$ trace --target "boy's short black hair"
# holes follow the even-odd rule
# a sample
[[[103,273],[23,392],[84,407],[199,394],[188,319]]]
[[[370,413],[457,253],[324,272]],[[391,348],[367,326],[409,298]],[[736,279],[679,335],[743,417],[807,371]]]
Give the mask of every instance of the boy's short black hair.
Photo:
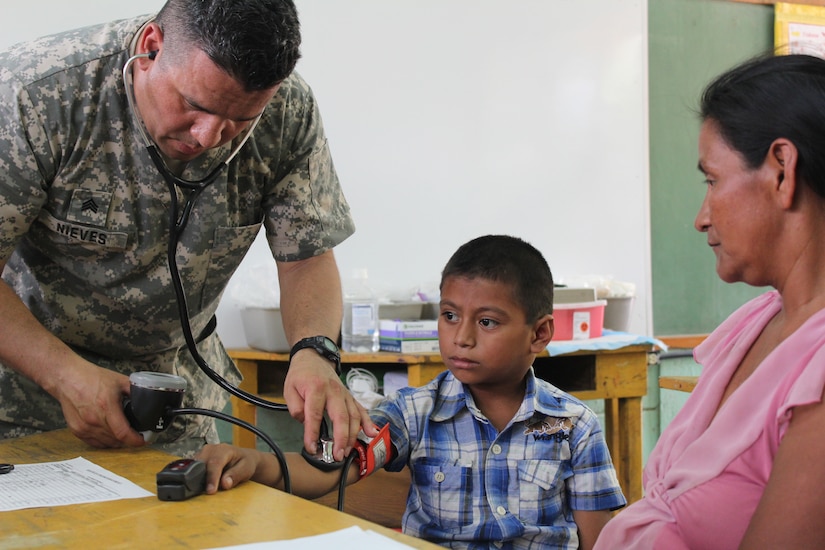
[[[522,308],[528,323],[534,322],[544,315],[553,313],[554,282],[550,268],[541,253],[533,246],[519,238],[505,235],[487,235],[471,240],[460,247],[450,258],[442,272],[441,286],[448,277],[478,278],[507,284],[512,287],[513,297]]]

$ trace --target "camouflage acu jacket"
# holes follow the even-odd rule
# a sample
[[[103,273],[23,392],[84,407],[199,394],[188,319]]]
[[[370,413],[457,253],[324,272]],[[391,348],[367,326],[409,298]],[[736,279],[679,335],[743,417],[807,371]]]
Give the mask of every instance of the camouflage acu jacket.
[[[121,73],[132,38],[148,18],[142,17],[76,30],[18,45],[0,54],[0,259],[8,262],[2,276],[35,315],[53,333],[94,362],[125,373],[140,370],[186,371],[190,379],[189,406],[218,406],[225,400],[180,349],[184,344],[166,256],[169,227],[169,189],[150,159],[129,109]],[[284,82],[266,110],[253,136],[217,180],[200,194],[177,249],[177,260],[186,292],[194,335],[204,330],[213,315],[226,284],[263,224],[274,257],[288,262],[317,255],[339,244],[355,229],[333,166],[318,109],[309,86],[295,73]],[[7,368],[0,367],[0,420],[50,426],[61,413],[55,401]],[[234,144],[227,144],[190,163],[182,176],[197,180],[226,157]],[[237,373],[218,342],[202,342],[217,370],[236,380]]]

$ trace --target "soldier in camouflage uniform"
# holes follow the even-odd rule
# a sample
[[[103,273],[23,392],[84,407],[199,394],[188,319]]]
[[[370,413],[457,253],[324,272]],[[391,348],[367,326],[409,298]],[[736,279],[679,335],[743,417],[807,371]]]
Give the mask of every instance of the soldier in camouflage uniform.
[[[290,342],[312,335],[337,336],[341,318],[341,288],[332,249],[355,230],[335,172],[315,100],[308,85],[292,70],[299,56],[300,37],[295,6],[285,0],[170,0],[157,15],[85,28],[18,45],[0,55],[0,265],[4,284],[0,284],[0,438],[68,427],[82,440],[99,447],[142,446],[143,438],[131,429],[122,411],[122,399],[129,391],[130,372],[155,371],[181,375],[189,382],[183,406],[222,410],[229,396],[199,370],[185,344],[166,257],[169,229],[170,191],[151,159],[138,128],[141,123],[172,171],[184,179],[200,179],[228,156],[258,114],[263,113],[257,128],[226,169],[199,195],[176,253],[198,349],[209,365],[233,384],[241,378],[214,331],[213,317],[225,286],[263,224],[279,272],[285,327]],[[311,448],[325,407],[333,421],[336,453],[341,458],[368,416],[346,391],[327,360],[310,350],[296,354],[284,389],[292,416],[305,422],[305,443]],[[212,418],[183,416],[158,437],[166,450],[185,455],[218,438]],[[122,69],[131,56],[155,51],[155,56],[138,58],[129,67],[137,109],[130,109]]]

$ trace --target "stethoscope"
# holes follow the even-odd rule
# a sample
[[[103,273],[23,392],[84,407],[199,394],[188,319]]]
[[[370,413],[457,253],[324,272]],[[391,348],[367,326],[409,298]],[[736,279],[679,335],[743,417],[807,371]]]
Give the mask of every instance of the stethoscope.
[[[157,51],[132,55],[125,63],[122,70],[128,105],[137,120],[137,127],[150,157],[167,184],[171,196],[170,216],[170,233],[167,245],[167,257],[176,296],[181,325],[187,347],[196,363],[212,380],[231,394],[252,404],[266,409],[282,411],[287,410],[286,405],[268,401],[234,386],[211,368],[198,351],[191,327],[186,297],[176,258],[176,252],[181,236],[186,228],[193,207],[201,192],[214,182],[248,140],[261,118],[262,113],[251,123],[245,135],[226,158],[204,177],[198,180],[186,180],[176,175],[169,169],[157,148],[147,134],[136,106],[131,78],[130,68],[135,61],[142,58],[155,59]],[[178,199],[178,190],[182,191],[186,199],[182,209]]]
[[[136,60],[143,58],[154,60],[157,54],[157,50],[151,52],[132,55],[125,63],[122,70],[124,86],[129,107],[137,121],[137,127],[150,157],[167,184],[171,199],[169,220],[170,226],[170,233],[167,245],[167,257],[174,288],[182,330],[188,350],[198,366],[210,379],[232,395],[249,403],[265,409],[277,411],[289,411],[286,405],[270,401],[245,391],[232,384],[215,372],[198,351],[195,339],[191,329],[191,324],[184,287],[177,264],[176,252],[181,237],[187,225],[194,204],[202,191],[214,182],[220,174],[237,154],[252,134],[263,114],[259,114],[250,125],[244,136],[227,157],[204,177],[198,180],[186,180],[176,175],[169,169],[153,141],[149,138],[137,108],[129,69]],[[344,464],[330,462],[331,452],[325,449],[313,456],[303,450],[304,457],[318,467],[325,469],[336,469]],[[344,476],[342,476],[342,483],[339,489],[339,509],[343,508],[343,496]],[[178,190],[182,191],[186,198],[183,208],[179,209]],[[287,470],[280,451],[276,451],[284,473],[288,477]],[[327,431],[326,422],[322,421],[321,430],[324,435]],[[207,415],[228,420],[222,416],[212,413]],[[271,440],[264,438],[272,446]],[[202,415],[205,410],[198,409]],[[262,435],[256,428],[255,433]],[[351,458],[343,462],[351,462]]]

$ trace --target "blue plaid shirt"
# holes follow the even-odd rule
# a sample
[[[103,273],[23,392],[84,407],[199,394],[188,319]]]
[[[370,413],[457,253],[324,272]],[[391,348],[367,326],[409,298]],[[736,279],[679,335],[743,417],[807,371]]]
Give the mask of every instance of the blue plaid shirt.
[[[412,476],[412,483],[403,520],[404,533],[452,548],[574,549],[578,547],[577,527],[573,519],[572,510],[613,510],[626,504],[597,417],[582,402],[535,376],[532,367],[527,376],[525,401],[507,427],[500,434],[476,407],[470,394],[450,372],[446,371],[422,388],[403,388],[377,405],[370,413],[377,425],[391,424],[391,439],[399,454],[385,468],[396,472],[409,465]]]

